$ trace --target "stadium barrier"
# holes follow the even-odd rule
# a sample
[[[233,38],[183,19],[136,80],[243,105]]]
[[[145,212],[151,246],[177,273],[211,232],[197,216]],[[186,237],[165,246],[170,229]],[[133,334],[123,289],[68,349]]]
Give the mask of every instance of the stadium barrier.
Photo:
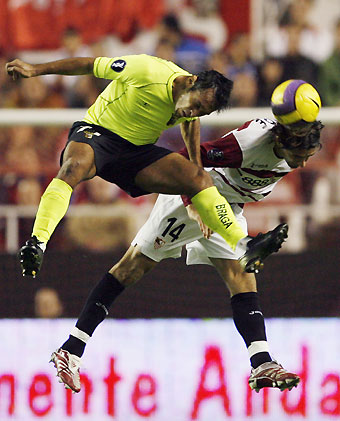
[[[2,108],[0,111],[0,126],[24,125],[47,126],[62,126],[66,127],[72,125],[74,121],[81,120],[86,113],[87,109],[10,109]],[[213,113],[208,116],[201,117],[201,123],[205,126],[216,126],[236,127],[246,121],[257,118],[265,118],[274,119],[270,107],[258,107],[256,108],[234,108],[218,113]],[[323,107],[320,111],[319,118],[324,124],[332,126],[340,124],[340,107]]]

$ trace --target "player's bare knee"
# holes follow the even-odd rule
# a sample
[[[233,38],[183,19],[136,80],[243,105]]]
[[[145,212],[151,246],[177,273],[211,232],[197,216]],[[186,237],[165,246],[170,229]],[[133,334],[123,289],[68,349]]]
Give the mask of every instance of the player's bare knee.
[[[75,187],[78,183],[85,179],[88,169],[83,163],[78,160],[73,158],[68,158],[70,159],[65,160],[62,165],[58,173],[57,177],[62,180],[69,184],[71,187]]]

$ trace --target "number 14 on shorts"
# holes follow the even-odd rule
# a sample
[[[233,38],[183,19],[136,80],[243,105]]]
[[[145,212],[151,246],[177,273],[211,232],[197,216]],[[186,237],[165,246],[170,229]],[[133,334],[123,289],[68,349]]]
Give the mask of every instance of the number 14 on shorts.
[[[168,221],[168,224],[165,229],[161,235],[163,238],[167,235],[171,236],[171,242],[173,242],[177,240],[182,232],[185,226],[184,222],[183,224],[175,225],[177,221],[177,218],[172,217],[174,218],[168,218],[167,223]]]

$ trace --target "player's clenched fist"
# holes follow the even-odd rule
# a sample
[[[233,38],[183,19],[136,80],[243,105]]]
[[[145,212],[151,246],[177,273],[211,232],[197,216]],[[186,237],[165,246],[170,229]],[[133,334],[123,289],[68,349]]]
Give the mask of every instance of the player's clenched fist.
[[[35,70],[35,66],[31,64],[23,62],[23,61],[19,59],[16,59],[6,64],[6,70],[8,74],[8,75],[12,76],[13,80],[16,80],[22,77],[27,78],[32,77],[37,75]]]

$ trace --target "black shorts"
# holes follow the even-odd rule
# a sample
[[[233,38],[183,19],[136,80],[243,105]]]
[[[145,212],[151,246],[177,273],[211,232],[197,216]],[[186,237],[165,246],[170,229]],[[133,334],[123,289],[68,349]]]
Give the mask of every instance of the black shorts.
[[[96,175],[108,181],[117,185],[131,196],[136,197],[151,193],[145,191],[137,186],[134,181],[138,172],[154,162],[171,153],[172,151],[152,144],[144,145],[135,145],[112,132],[100,126],[81,121],[77,121],[72,126],[69,133],[67,144],[71,141],[86,143],[90,145],[94,151],[94,156],[96,168]],[[64,149],[61,154],[60,163],[62,163]]]

